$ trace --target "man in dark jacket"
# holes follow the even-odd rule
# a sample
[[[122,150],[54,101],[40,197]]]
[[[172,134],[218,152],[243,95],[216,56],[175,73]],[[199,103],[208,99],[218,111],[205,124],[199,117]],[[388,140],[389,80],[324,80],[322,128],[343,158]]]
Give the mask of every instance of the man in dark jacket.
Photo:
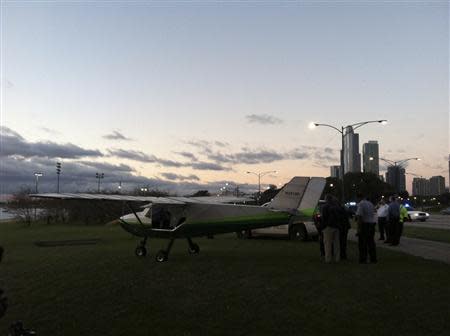
[[[338,204],[338,210],[339,218],[338,227],[339,231],[340,247],[340,256],[342,260],[346,260],[347,258],[347,240],[348,232],[351,226],[350,223],[348,212],[346,210],[342,205]]]
[[[323,239],[325,251],[325,263],[331,263],[333,256],[336,262],[340,262],[340,243],[339,234],[340,212],[340,207],[339,205],[332,195],[326,195],[325,199],[325,203],[322,209],[322,214],[321,218],[323,230]]]

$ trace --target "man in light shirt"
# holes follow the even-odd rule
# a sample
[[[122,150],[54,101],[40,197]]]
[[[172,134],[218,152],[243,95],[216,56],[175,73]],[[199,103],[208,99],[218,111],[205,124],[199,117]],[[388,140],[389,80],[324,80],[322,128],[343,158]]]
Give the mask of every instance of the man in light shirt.
[[[357,210],[356,214],[358,223],[358,235],[359,257],[359,263],[366,264],[367,262],[367,255],[369,255],[370,263],[377,263],[376,249],[374,240],[376,220],[376,212],[373,204],[369,201],[367,197],[363,197],[360,193],[357,198],[360,199]]]
[[[378,223],[379,233],[380,235],[379,240],[385,240],[385,231],[386,233],[386,237],[388,233],[387,227],[388,205],[383,201],[385,200],[381,200],[378,205],[377,210]]]

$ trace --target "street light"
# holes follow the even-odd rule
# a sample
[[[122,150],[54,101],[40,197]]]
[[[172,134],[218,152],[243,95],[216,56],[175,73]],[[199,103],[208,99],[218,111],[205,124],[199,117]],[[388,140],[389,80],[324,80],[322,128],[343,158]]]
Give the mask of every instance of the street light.
[[[100,185],[101,179],[105,178],[104,177],[104,173],[96,173],[96,177],[98,180],[98,193],[100,193]]]
[[[239,185],[238,185],[234,183],[232,183],[226,182],[225,185],[224,189],[226,192],[226,193],[228,192],[227,187],[231,185],[235,186],[234,187],[235,193],[236,193],[236,197],[239,197]]]
[[[260,199],[261,193],[261,177],[270,173],[278,173],[278,171],[273,171],[257,172],[259,173],[247,171],[247,174],[253,174],[257,176],[258,178],[258,204]]]
[[[332,125],[320,123],[312,122],[309,124],[309,128],[312,129],[321,126],[332,128],[341,134],[341,147],[340,164],[340,168],[341,172],[340,173],[342,181],[342,202],[345,202],[344,183],[344,140],[345,136],[349,134],[349,132],[345,130],[349,127],[351,127],[353,131],[367,124],[374,123],[379,123],[383,125],[387,124],[387,120],[375,120],[360,122],[345,126],[341,126],[341,129],[338,128]]]
[[[35,179],[35,193],[38,193],[38,185],[39,177],[42,177],[43,175],[44,174],[40,172],[36,172],[34,173]]]

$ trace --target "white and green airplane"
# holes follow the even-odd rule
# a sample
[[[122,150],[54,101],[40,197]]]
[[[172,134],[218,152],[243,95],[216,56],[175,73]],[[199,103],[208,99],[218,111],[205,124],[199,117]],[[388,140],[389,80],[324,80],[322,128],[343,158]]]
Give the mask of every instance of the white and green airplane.
[[[284,186],[272,201],[264,206],[258,206],[235,204],[226,204],[231,203],[243,202],[243,198],[229,197],[141,197],[118,195],[57,193],[53,194],[34,194],[30,197],[61,199],[121,201],[127,203],[132,213],[119,217],[120,224],[124,230],[143,239],[136,248],[135,253],[139,258],[147,255],[146,245],[148,238],[164,238],[169,240],[167,248],[158,252],[156,256],[156,262],[166,262],[175,239],[187,239],[189,253],[198,254],[200,250],[198,245],[191,240],[195,237],[206,236],[264,228],[281,225],[288,225],[290,230],[296,230],[300,219],[310,220],[324,188],[325,184],[325,178],[319,177],[295,177]],[[143,211],[135,212],[130,205],[131,202],[148,202]]]

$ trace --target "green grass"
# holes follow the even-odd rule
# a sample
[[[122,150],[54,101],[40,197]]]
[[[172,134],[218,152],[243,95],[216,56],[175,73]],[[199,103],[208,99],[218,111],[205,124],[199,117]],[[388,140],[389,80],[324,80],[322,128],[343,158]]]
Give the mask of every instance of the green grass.
[[[318,244],[313,242],[303,243],[272,239],[237,240],[233,235],[217,236],[213,239],[195,239],[202,249],[200,255],[188,256],[186,241],[177,241],[167,263],[160,264],[153,261],[154,253],[166,244],[161,240],[151,241],[151,254],[144,259],[137,259],[133,253],[137,240],[116,227],[48,226],[26,228],[18,224],[0,223],[0,244],[6,248],[5,260],[0,266],[0,287],[4,288],[10,300],[10,309],[0,323],[0,335],[5,334],[9,323],[19,319],[37,330],[39,335],[300,335],[447,335],[450,328],[450,313],[447,306],[450,301],[450,266],[378,248],[379,264],[360,265],[356,263],[357,257],[356,246],[351,244],[349,250],[350,261],[337,264],[323,264],[318,257]],[[81,238],[103,238],[98,245],[40,248],[33,245],[36,240],[80,239]]]
[[[403,235],[407,237],[415,238],[434,241],[450,243],[450,230],[440,229],[429,228],[417,227],[411,227],[405,226],[403,231]]]

